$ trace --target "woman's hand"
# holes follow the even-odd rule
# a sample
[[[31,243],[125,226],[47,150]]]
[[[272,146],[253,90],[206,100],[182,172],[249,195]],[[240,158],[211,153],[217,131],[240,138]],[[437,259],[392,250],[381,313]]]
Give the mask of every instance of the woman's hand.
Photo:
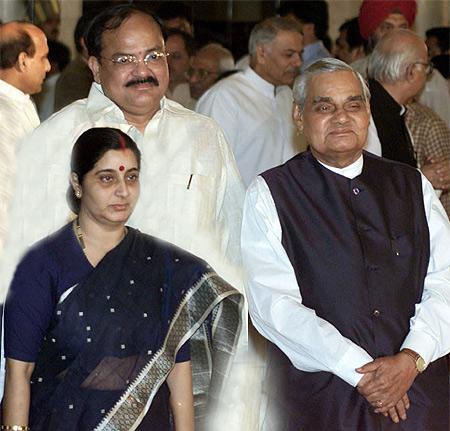
[[[175,364],[167,379],[167,383],[170,390],[170,402],[175,424],[175,431],[194,431],[194,406],[192,382],[191,361],[187,361]]]

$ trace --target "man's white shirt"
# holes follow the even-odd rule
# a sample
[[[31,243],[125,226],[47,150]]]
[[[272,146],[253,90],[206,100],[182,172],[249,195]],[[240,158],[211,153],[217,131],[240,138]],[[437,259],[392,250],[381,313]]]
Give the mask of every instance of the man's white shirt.
[[[0,79],[0,255],[2,249],[3,239],[6,233],[7,225],[10,222],[7,211],[10,202],[16,168],[16,154],[18,149],[19,141],[38,126],[40,122],[35,106],[29,95],[24,93],[15,87]]]
[[[217,83],[200,98],[196,106],[196,111],[209,116],[216,120],[222,128],[234,154],[240,172],[246,186],[259,174],[268,169],[283,163],[303,149],[300,136],[297,136],[295,127],[292,117],[293,101],[292,90],[287,86],[276,87],[262,78],[248,66],[243,72],[239,72]]]

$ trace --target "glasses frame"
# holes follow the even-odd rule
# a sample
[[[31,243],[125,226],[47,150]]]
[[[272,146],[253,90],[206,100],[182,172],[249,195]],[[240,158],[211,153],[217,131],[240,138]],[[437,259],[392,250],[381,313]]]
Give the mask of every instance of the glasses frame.
[[[214,72],[203,69],[194,69],[191,67],[185,74],[186,78],[189,79],[193,77],[193,76],[197,76],[201,82],[210,76],[215,75],[219,75],[219,72]]]
[[[160,64],[162,60],[167,58],[171,54],[160,51],[155,50],[147,53],[142,59],[138,59],[134,54],[123,54],[117,55],[117,58],[111,58],[100,56],[100,58],[111,62],[116,66],[124,68],[135,68],[141,63],[148,67],[149,64]],[[128,60],[125,62],[121,62],[119,58],[125,58]],[[151,57],[156,55],[156,58],[151,58]]]
[[[427,62],[425,62],[417,61],[412,64],[416,65],[418,64],[425,67],[425,71],[426,75],[431,75],[434,69],[434,65],[431,61]]]

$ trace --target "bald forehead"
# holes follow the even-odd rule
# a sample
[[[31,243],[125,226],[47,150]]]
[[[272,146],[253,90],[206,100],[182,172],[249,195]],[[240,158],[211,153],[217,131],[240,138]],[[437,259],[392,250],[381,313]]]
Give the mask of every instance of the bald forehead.
[[[16,37],[19,37],[22,32],[26,32],[31,38],[36,37],[44,35],[43,31],[36,26],[30,23],[26,23],[15,21],[1,25],[0,38],[5,40],[12,39]]]
[[[424,40],[417,34],[410,30],[402,29],[393,30],[384,36],[379,42],[379,48],[381,51],[396,52],[400,52],[407,48],[414,47],[415,50],[420,51],[427,50],[426,45]]]

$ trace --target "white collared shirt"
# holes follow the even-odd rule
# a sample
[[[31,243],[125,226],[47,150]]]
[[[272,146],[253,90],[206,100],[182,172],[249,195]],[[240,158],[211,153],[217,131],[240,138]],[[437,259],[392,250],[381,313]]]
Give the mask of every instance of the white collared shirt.
[[[240,172],[246,186],[259,174],[268,169],[283,163],[306,147],[302,143],[302,138],[297,136],[292,116],[293,98],[291,89],[287,86],[276,87],[259,76],[252,68],[248,67],[242,72],[237,73],[217,83],[200,98],[196,106],[196,111],[214,118],[222,128],[233,151]]]
[[[302,54],[302,63],[300,67],[301,73],[311,64],[317,60],[328,57],[331,57],[331,55],[327,48],[323,44],[322,40],[318,40],[314,42],[304,46]]]
[[[277,345],[289,358],[296,368],[309,372],[326,371],[335,374],[351,385],[356,386],[362,376],[354,370],[371,361],[372,357],[363,349],[342,335],[332,324],[316,315],[314,310],[304,306],[293,267],[281,242],[282,231],[276,208],[268,186],[262,177],[257,177],[247,191],[244,211],[241,243],[244,266],[248,274],[246,289],[250,314],[255,326],[262,335]],[[450,224],[443,208],[436,196],[430,183],[422,175],[422,182],[425,210],[430,233],[431,254],[421,302],[416,305],[415,315],[410,322],[410,331],[403,343],[402,348],[409,348],[419,353],[428,363],[450,352]],[[351,179],[362,173],[363,157],[343,169],[322,165],[336,173]]]
[[[104,95],[99,84],[93,83],[88,99],[76,101],[52,116],[23,141],[18,161],[17,185],[11,207],[11,218],[15,221],[8,234],[0,264],[2,294],[6,290],[19,259],[27,247],[60,227],[69,219],[70,215],[66,201],[66,191],[68,187],[70,158],[73,143],[80,134],[91,127],[113,127],[121,129],[135,140],[142,153],[140,197],[129,224],[144,232],[166,240],[195,254],[208,261],[220,273],[227,262],[240,263],[240,232],[244,189],[231,152],[220,129],[215,122],[186,109],[177,103],[163,98],[161,102],[161,108],[148,123],[143,134],[135,127],[127,123],[120,108]]]

